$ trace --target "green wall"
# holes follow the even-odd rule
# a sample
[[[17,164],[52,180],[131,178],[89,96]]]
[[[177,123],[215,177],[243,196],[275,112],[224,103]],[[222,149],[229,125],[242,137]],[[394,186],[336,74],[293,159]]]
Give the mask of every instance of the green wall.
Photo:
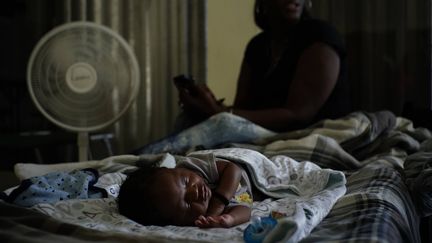
[[[225,98],[225,104],[232,104],[235,94],[237,81],[245,47],[251,37],[260,31],[255,25],[253,19],[253,8],[254,0],[208,0],[208,54],[208,67],[207,78],[208,84],[215,94],[217,98]]]

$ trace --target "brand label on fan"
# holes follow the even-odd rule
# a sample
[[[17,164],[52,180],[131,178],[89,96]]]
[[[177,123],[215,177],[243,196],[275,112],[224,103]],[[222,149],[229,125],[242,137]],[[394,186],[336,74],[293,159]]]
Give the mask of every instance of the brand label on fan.
[[[92,66],[87,63],[80,62],[74,64],[69,67],[66,73],[66,81],[69,88],[75,92],[80,93],[84,93],[88,92],[93,89],[97,82],[97,74],[95,70]]]

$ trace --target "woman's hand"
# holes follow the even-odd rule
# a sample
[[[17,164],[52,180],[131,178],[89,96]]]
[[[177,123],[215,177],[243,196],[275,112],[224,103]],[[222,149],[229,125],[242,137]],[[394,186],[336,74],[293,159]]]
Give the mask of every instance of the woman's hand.
[[[223,215],[215,216],[199,216],[199,218],[195,221],[195,225],[201,228],[217,228],[215,227],[224,228],[228,228],[234,226],[235,221],[233,216],[229,214],[221,214]]]
[[[223,111],[227,109],[221,102],[216,99],[214,95],[208,87],[204,84],[195,84],[190,90],[182,88],[179,88],[179,98],[183,108],[186,113],[193,115],[198,115],[202,116],[206,118]]]

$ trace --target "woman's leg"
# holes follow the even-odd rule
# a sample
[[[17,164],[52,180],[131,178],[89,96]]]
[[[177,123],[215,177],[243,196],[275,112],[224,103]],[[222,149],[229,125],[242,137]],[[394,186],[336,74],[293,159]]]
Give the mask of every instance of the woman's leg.
[[[219,113],[198,124],[188,128],[182,131],[155,142],[147,145],[135,151],[134,154],[151,154],[168,152],[174,154],[181,154],[193,148],[200,146],[206,149],[214,148],[215,146],[227,143],[252,143],[256,140],[272,136],[276,134],[276,133],[257,125],[241,117],[228,113]]]

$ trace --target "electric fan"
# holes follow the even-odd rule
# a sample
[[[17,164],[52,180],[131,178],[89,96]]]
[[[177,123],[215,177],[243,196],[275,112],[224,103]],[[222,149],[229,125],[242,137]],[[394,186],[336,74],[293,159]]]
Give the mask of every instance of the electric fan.
[[[30,95],[38,110],[48,119],[55,124],[67,130],[73,131],[78,133],[77,141],[80,161],[88,160],[88,133],[102,129],[118,120],[130,106],[138,93],[139,81],[139,68],[134,54],[124,39],[118,34],[107,27],[92,22],[80,21],[63,24],[53,29],[43,36],[36,45],[31,54],[27,69],[27,83]]]

